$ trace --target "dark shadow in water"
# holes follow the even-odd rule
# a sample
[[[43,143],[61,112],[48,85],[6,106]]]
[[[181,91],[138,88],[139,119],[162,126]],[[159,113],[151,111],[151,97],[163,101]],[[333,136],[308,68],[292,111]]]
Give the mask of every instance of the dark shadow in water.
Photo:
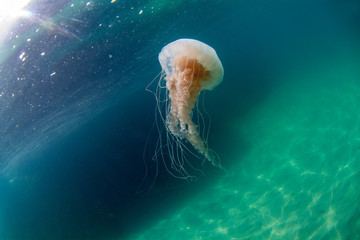
[[[153,121],[154,99],[144,91],[130,97],[124,102],[114,106],[70,135],[55,143],[45,151],[29,158],[24,161],[13,177],[6,180],[2,186],[2,216],[6,221],[3,226],[6,231],[5,239],[107,239],[123,237],[145,226],[149,226],[166,214],[174,211],[187,198],[202,188],[201,180],[191,185],[183,181],[177,181],[163,171],[158,175],[157,184],[151,192],[144,196],[136,194],[136,190],[145,173],[142,157],[146,137]]]
[[[142,196],[135,193],[145,172],[142,156],[146,138],[153,122],[155,102],[152,95],[142,91],[129,97],[123,102],[114,106],[75,132],[56,143],[38,156],[30,157],[19,170],[17,176],[12,183],[7,183],[4,190],[7,205],[3,217],[8,220],[4,223],[8,239],[36,240],[49,239],[83,239],[100,240],[124,238],[147,228],[184,206],[188,199],[212,185],[225,173],[207,163],[204,167],[205,176],[192,183],[172,178],[162,167],[155,185],[149,194]],[[209,138],[210,144],[220,155],[226,167],[230,167],[233,155],[240,159],[249,147],[233,130],[231,119],[239,120],[259,104],[266,100],[267,93],[272,86],[268,71],[259,60],[245,54],[241,58],[227,57],[222,58],[225,69],[225,80],[219,88],[205,96],[205,105],[212,117],[213,123]],[[225,53],[235,50],[224,49]]]
[[[207,98],[206,105],[212,117],[212,127],[209,139],[210,143],[218,152],[223,160],[222,161],[225,167],[230,168],[232,164],[240,160],[251,146],[246,142],[242,141],[243,137],[239,135],[241,131],[242,121],[258,106],[268,99],[269,93],[280,84],[275,77],[271,64],[265,60],[249,54],[240,49],[236,52],[242,57],[224,58],[223,63],[226,68],[224,82],[214,92],[208,93]]]
[[[153,114],[155,102],[152,95],[143,91],[129,96],[124,102],[114,106],[75,132],[59,141],[43,152],[26,160],[12,180],[7,178],[2,187],[2,215],[6,220],[2,226],[7,232],[7,239],[13,240],[72,239],[83,239],[100,240],[125,238],[148,227],[171,214],[186,204],[186,200],[214,184],[225,173],[206,164],[204,168],[205,176],[193,183],[174,179],[162,169],[153,190],[148,195],[142,196],[135,193],[145,171],[142,156],[146,138],[154,118]],[[209,141],[210,146],[219,153],[225,166],[230,168],[234,161],[240,161],[251,147],[234,129],[234,123],[241,125],[241,121],[254,109],[268,99],[269,93],[280,83],[277,78],[279,69],[291,66],[285,62],[292,57],[296,55],[286,52],[299,46],[306,47],[306,41],[299,41],[295,44],[289,40],[289,31],[296,28],[288,18],[291,12],[283,19],[277,19],[277,24],[287,20],[276,32],[278,37],[268,38],[275,35],[273,25],[263,25],[267,19],[263,14],[273,12],[273,8],[264,7],[263,11],[253,12],[260,8],[253,6],[246,15],[232,19],[235,24],[231,24],[230,17],[220,24],[222,31],[214,33],[218,36],[218,43],[215,47],[225,68],[224,82],[213,92],[206,94],[205,105],[213,120]],[[297,40],[295,30],[292,30],[292,38]],[[211,43],[198,36],[203,42]],[[237,29],[239,22],[242,29]],[[290,46],[282,44],[291,42]],[[276,14],[283,9],[277,9]],[[263,17],[259,23],[259,16]]]
[[[153,122],[155,102],[152,95],[141,91],[130,96],[122,102],[112,107],[70,135],[64,138],[37,156],[32,157],[23,164],[14,180],[5,186],[4,194],[7,205],[4,215],[7,220],[4,226],[7,230],[9,239],[35,240],[50,239],[108,239],[125,238],[148,227],[171,214],[185,204],[186,200],[214,184],[225,173],[207,163],[204,167],[205,176],[201,177],[195,182],[174,179],[161,167],[156,183],[151,192],[143,196],[135,193],[145,172],[142,156],[146,138]],[[230,69],[235,68],[225,61],[224,65],[228,67],[227,77],[224,81],[225,86],[205,96],[206,106],[212,116],[213,122],[210,144],[218,151],[227,167],[231,165],[231,157],[235,155],[238,157],[245,153],[249,146],[241,142],[229,124],[229,119],[240,119],[266,98],[268,89],[263,74],[256,75],[256,71],[259,67],[247,60],[246,68],[240,76]],[[235,82],[238,76],[245,80],[238,83],[236,88],[227,86],[227,83]],[[221,115],[215,113],[215,109],[221,110]]]

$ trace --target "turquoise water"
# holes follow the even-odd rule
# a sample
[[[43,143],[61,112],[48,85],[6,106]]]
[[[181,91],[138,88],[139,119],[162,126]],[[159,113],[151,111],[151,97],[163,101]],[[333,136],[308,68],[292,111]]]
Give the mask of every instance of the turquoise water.
[[[247,147],[244,153],[232,155],[231,166],[227,173],[217,183],[196,195],[168,218],[160,221],[135,239],[151,239],[153,235],[160,239],[360,239],[359,203],[360,195],[358,188],[360,179],[359,172],[360,139],[358,121],[359,98],[358,93],[360,85],[357,64],[347,64],[333,66],[332,70],[318,69],[309,74],[288,77],[289,82],[273,90],[266,101],[254,109],[245,117],[240,116],[232,120],[229,126],[237,137],[230,143],[230,147],[240,147],[245,143]]]
[[[196,239],[220,240],[225,239],[360,239],[360,105],[360,4],[358,0],[268,1],[118,1],[67,1],[47,2],[34,0],[27,8],[34,14],[19,21],[12,31],[0,40],[0,240],[41,240]],[[145,147],[147,139],[156,144],[158,136],[149,135],[154,119],[155,99],[144,89],[161,70],[157,57],[162,47],[178,38],[193,38],[205,42],[215,49],[224,67],[224,80],[216,89],[205,93],[204,104],[212,119],[208,145],[219,154],[224,169],[220,169],[207,162],[202,163],[196,158],[188,160],[203,171],[194,182],[173,178],[159,162],[156,176],[156,163],[151,161],[152,151]],[[137,192],[145,174],[145,161],[149,170],[144,186],[148,187],[155,182],[145,195]]]

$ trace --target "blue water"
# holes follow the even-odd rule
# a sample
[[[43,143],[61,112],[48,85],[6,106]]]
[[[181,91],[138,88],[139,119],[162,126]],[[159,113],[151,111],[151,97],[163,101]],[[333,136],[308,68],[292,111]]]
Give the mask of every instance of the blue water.
[[[360,136],[360,94],[360,2],[356,0],[270,1],[96,1],[45,1],[33,0],[25,7],[32,15],[7,22],[0,39],[0,240],[82,239],[143,239],[360,239]],[[159,164],[157,177],[151,149],[146,149],[146,140],[156,141],[157,137],[150,131],[154,121],[155,98],[144,89],[161,70],[157,57],[162,47],[179,38],[193,38],[205,42],[215,49],[225,69],[224,81],[214,90],[205,94],[204,104],[212,119],[208,145],[220,155],[224,169],[219,169],[206,162],[202,165],[197,158],[189,159],[204,172],[194,182],[174,178]],[[148,189],[146,194],[137,192],[139,185]],[[146,165],[149,173],[142,186]]]

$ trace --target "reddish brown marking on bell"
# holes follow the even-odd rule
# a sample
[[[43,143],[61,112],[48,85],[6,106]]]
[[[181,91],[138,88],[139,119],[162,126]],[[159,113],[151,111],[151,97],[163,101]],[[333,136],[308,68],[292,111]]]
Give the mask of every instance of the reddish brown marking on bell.
[[[186,101],[189,108],[193,108],[196,100],[202,89],[203,83],[207,80],[210,75],[209,71],[206,71],[203,65],[199,63],[197,59],[191,59],[185,56],[180,56],[174,60],[174,74],[170,81],[173,81],[172,91],[169,92],[175,96],[170,96],[171,99],[176,99],[179,101]]]
[[[194,148],[214,165],[220,165],[219,159],[216,153],[208,148],[207,139],[201,139],[208,136],[200,136],[200,123],[205,124],[203,117],[198,123],[192,121],[193,109],[199,113],[199,109],[195,105],[198,97],[202,90],[213,90],[222,81],[223,75],[223,67],[213,48],[199,41],[192,39],[180,39],[165,46],[159,54],[159,61],[165,74],[161,76],[159,83],[159,90],[161,86],[160,80],[165,79],[168,98],[163,102],[166,102],[166,117],[164,118],[166,126],[166,130],[170,133],[169,140],[174,140],[175,144],[169,144],[170,148],[170,153],[172,161],[176,163],[174,166],[180,172],[187,172],[183,167],[184,156],[182,154],[186,149],[185,145],[182,145],[182,139],[186,139]],[[172,152],[176,146],[182,150]],[[180,154],[180,159],[177,160]]]

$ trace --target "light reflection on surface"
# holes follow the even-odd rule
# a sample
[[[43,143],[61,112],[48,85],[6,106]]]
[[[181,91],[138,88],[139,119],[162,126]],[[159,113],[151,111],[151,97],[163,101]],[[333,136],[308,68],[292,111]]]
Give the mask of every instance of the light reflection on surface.
[[[18,17],[26,16],[30,13],[25,10],[23,10],[24,7],[28,5],[28,3],[32,0],[17,0],[13,1],[4,1],[0,2],[0,20],[2,24],[4,21],[8,21],[14,19]]]
[[[0,38],[0,43],[1,43],[3,39],[2,38],[7,35],[8,32],[11,28],[15,21],[16,20],[21,17],[28,17],[32,14],[28,11],[24,10],[24,6],[25,7],[29,4],[31,0],[17,0],[13,1],[1,1],[0,4],[0,36],[4,36]]]

